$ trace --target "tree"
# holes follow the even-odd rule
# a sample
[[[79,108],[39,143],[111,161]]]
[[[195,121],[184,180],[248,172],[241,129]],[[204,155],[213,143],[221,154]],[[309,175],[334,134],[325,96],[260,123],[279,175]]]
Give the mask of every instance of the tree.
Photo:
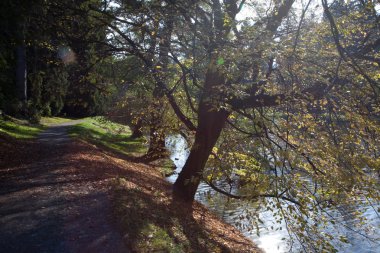
[[[219,0],[192,1],[181,1],[117,2],[120,6],[100,12],[115,21],[108,25],[114,39],[111,46],[116,52],[139,58],[154,85],[152,96],[157,100],[158,109],[163,98],[171,105],[172,111],[194,137],[190,155],[174,186],[175,200],[191,203],[200,181],[205,180],[212,188],[233,198],[244,198],[252,200],[262,200],[271,209],[277,207],[279,220],[286,218],[289,230],[303,243],[309,243],[312,251],[332,250],[330,246],[322,241],[333,236],[317,233],[321,227],[310,225],[310,221],[317,223],[321,217],[326,218],[326,207],[346,203],[358,198],[358,190],[371,199],[379,200],[379,196],[373,173],[379,170],[378,162],[379,156],[377,137],[379,133],[378,68],[378,18],[371,1],[360,3],[364,6],[349,13],[343,11],[335,18],[326,1],[321,1],[326,15],[322,21],[314,20],[311,15],[306,15],[310,1],[298,16],[292,8],[294,1],[274,1],[268,6],[255,6],[256,16],[240,22],[236,17],[243,6],[249,5],[249,1]],[[234,180],[239,181],[239,194],[225,190],[216,183],[222,179],[233,185]]]
[[[2,86],[9,94],[13,94],[12,98],[9,97],[5,103],[11,103],[21,111],[21,107],[26,107],[27,95],[27,69],[26,44],[30,31],[29,27],[30,19],[33,13],[33,11],[38,2],[34,1],[27,2],[23,1],[5,1],[1,3],[1,11],[4,18],[1,23],[1,29],[3,34],[1,42],[2,52],[2,59],[5,66],[4,70],[8,67],[10,71],[2,74],[3,78]],[[3,105],[12,111],[12,106]],[[7,87],[11,83],[13,83],[14,87]],[[4,96],[9,96],[8,94]]]
[[[51,31],[51,25],[45,22],[45,18],[49,16],[47,5],[40,1],[5,1],[2,10],[5,18],[2,22],[1,26],[4,33],[3,40],[1,41],[4,63],[6,71],[2,73],[3,78],[1,84],[5,92],[4,99],[1,106],[7,113],[27,117],[34,121],[38,121],[40,113],[51,113],[50,107],[50,103],[54,103],[53,113],[58,113],[60,110],[59,102],[62,98],[65,92],[66,79],[65,75],[66,71],[63,65],[56,58],[56,53],[53,41],[56,36]],[[48,79],[52,80],[59,79],[61,82],[55,83],[54,90],[44,89]],[[43,90],[45,95],[42,99],[41,95]]]
[[[129,126],[131,128],[132,132],[131,138],[139,138],[144,136],[143,130],[150,129],[149,125],[152,125],[151,120],[153,101],[152,97],[150,96],[153,92],[154,87],[151,80],[141,67],[143,64],[137,57],[129,57],[128,58],[120,60],[115,59],[112,63],[111,68],[108,72],[115,76],[113,81],[117,88],[116,96],[113,100],[113,105],[107,113],[107,117],[113,121]]]
[[[203,13],[204,19],[208,19],[206,15],[214,17],[213,23],[209,23],[209,28],[212,33],[211,38],[207,45],[207,49],[209,60],[209,64],[206,71],[204,84],[198,107],[198,123],[194,142],[188,159],[184,167],[174,185],[174,194],[181,199],[188,201],[192,201],[198,186],[207,161],[227,121],[233,110],[237,110],[249,108],[258,108],[278,105],[285,95],[277,95],[258,93],[259,88],[258,83],[253,85],[246,98],[239,98],[233,90],[232,84],[242,78],[247,73],[232,73],[231,78],[226,70],[230,67],[224,64],[223,52],[228,52],[228,45],[230,33],[234,26],[236,26],[236,16],[239,10],[238,1],[225,1],[223,6],[217,1],[211,1],[210,5],[211,9],[207,12],[200,8]],[[294,1],[286,1],[282,3],[277,3],[270,16],[265,20],[257,21],[262,26],[261,36],[265,39],[260,43],[264,43],[272,38],[276,32],[282,21],[288,14],[291,7]],[[256,48],[253,54],[259,58],[263,56],[263,49]],[[259,72],[260,66],[255,66],[253,71]],[[257,77],[254,77],[252,82],[258,82]]]
[[[372,7],[359,9],[337,20],[329,12],[329,7],[323,3],[328,22],[311,22],[292,25],[290,13],[284,14],[282,25],[276,27],[272,19],[282,11],[274,11],[272,15],[234,32],[236,40],[227,37],[211,35],[200,43],[207,49],[216,42],[206,40],[212,37],[229,42],[216,51],[211,51],[199,102],[197,131],[189,158],[175,185],[174,193],[181,199],[192,201],[200,179],[206,180],[212,188],[233,198],[263,199],[270,198],[279,209],[279,216],[287,219],[288,228],[301,242],[324,241],[323,237],[307,222],[298,222],[313,219],[317,225],[322,217],[326,218],[326,206],[347,204],[358,197],[357,188],[367,189],[365,195],[375,201],[379,198],[378,189],[373,183],[373,172],[378,171],[378,143],[374,138],[379,132],[379,122],[374,109],[378,107],[378,95],[379,84],[375,74],[378,70],[376,62],[378,55],[376,51],[378,23],[374,17]],[[228,182],[236,177],[240,179],[239,196],[217,186],[216,182],[224,179]],[[213,7],[199,24],[207,24],[207,17],[213,17],[215,22],[220,10],[229,10],[218,6],[219,1],[215,1]],[[321,246],[313,245],[308,251],[332,250],[328,245]],[[216,162],[203,169],[212,152]],[[212,32],[218,25],[214,24],[205,29]],[[224,30],[227,23],[236,21],[224,20]],[[372,19],[368,19],[368,13],[372,13]],[[294,203],[288,206],[285,202]],[[262,25],[269,20],[268,25]],[[273,34],[278,41],[273,40]]]
[[[65,102],[64,112],[73,116],[85,116],[98,114],[104,112],[104,109],[101,105],[108,99],[106,97],[111,93],[109,89],[109,80],[104,79],[100,68],[101,63],[106,60],[110,55],[106,41],[106,24],[97,20],[97,11],[103,8],[103,1],[95,0],[83,0],[74,2],[70,1],[50,1],[49,8],[55,19],[53,25],[58,37],[64,42],[61,42],[61,51],[68,50],[73,56],[69,69],[69,77],[70,83]],[[108,19],[104,19],[105,22],[112,22]]]
[[[150,159],[160,158],[165,152],[165,135],[163,118],[167,111],[164,100],[164,95],[172,98],[168,100],[179,112],[179,107],[174,102],[169,90],[166,86],[170,79],[171,73],[169,69],[169,51],[174,20],[176,12],[173,8],[169,8],[158,1],[154,1],[145,3],[129,2],[114,2],[120,6],[112,7],[99,12],[106,17],[111,17],[116,21],[109,26],[113,39],[111,47],[115,52],[122,53],[126,56],[134,56],[140,59],[144,66],[146,75],[153,81],[154,85],[152,92],[152,101],[149,112],[149,128],[150,144],[148,152],[146,156]],[[128,32],[133,32],[132,36],[127,35]]]
[[[305,68],[295,64],[295,60],[313,48],[306,48],[299,52],[304,12],[298,25],[295,21],[291,9],[294,1],[276,2],[265,11],[269,16],[259,12],[253,23],[236,21],[236,16],[246,1],[214,1],[200,1],[189,4],[179,1],[164,3],[152,2],[147,5],[136,2],[134,12],[122,12],[131,8],[122,4],[117,10],[126,15],[123,19],[118,18],[119,12],[112,17],[117,21],[109,27],[114,33],[119,50],[140,58],[156,83],[157,93],[165,95],[177,116],[190,130],[195,131],[195,138],[190,156],[175,185],[175,192],[181,199],[192,200],[207,160],[221,133],[230,116],[237,113],[245,117],[252,118],[249,114],[258,114],[264,117],[267,111],[281,115],[290,110],[294,110],[298,108],[289,108],[289,103],[310,108],[312,103],[319,103],[340,83],[344,81],[331,73],[324,73],[314,66],[327,59],[332,63],[330,68],[341,67],[343,59],[335,57],[325,58],[321,57]],[[178,104],[174,98],[175,91],[181,92],[177,86],[170,87],[170,82],[167,75],[168,71],[162,71],[162,57],[168,54],[173,64],[177,64],[182,74],[177,83],[182,81],[189,105],[197,114],[197,124],[192,123],[188,117],[189,113],[183,113],[184,106]],[[265,125],[261,122],[255,122],[255,127],[261,130],[256,135],[261,138],[263,131],[271,127]],[[331,53],[333,44],[330,37],[325,39],[328,48],[319,49]],[[300,110],[303,116],[310,117],[309,111]],[[192,88],[186,82],[189,76],[192,81]],[[194,97],[198,102],[198,107],[194,106]],[[286,67],[299,68],[286,70]],[[175,16],[175,25],[173,26],[173,16]],[[316,50],[321,45],[315,44]],[[239,22],[243,27],[238,29]],[[202,88],[198,82],[203,82]]]
[[[7,113],[27,117],[33,121],[38,121],[41,115],[55,115],[61,112],[64,105],[66,112],[79,115],[88,115],[102,112],[107,103],[107,97],[111,92],[109,82],[103,78],[99,62],[103,61],[109,54],[105,46],[106,26],[100,24],[88,14],[91,8],[102,9],[102,2],[95,0],[85,0],[77,2],[67,1],[4,1],[2,11],[5,18],[1,24],[4,35],[1,42],[3,64],[5,68],[13,71],[1,71],[1,106]]]

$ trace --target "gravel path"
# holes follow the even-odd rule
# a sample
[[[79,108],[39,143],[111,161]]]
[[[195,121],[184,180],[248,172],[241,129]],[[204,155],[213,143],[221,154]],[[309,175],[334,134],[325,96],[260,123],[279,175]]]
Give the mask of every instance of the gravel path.
[[[77,144],[67,135],[67,127],[80,121],[73,121],[68,123],[57,125],[48,129],[39,136],[37,142],[21,159],[20,165],[12,167],[0,168],[0,252],[13,253],[73,252],[114,253],[129,252],[112,220],[109,196],[109,181],[111,177],[102,172],[93,169],[107,165],[106,160],[103,165],[96,160],[92,160],[92,156],[103,159],[100,154],[82,154],[78,151]]]

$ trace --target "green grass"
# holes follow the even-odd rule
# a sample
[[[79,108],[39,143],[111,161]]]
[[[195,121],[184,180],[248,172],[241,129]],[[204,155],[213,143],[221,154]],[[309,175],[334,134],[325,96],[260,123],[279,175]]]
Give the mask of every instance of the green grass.
[[[10,118],[6,120],[0,120],[0,133],[4,134],[17,139],[30,139],[34,138],[41,132],[46,128],[42,125],[38,125],[30,124],[26,121],[13,118]]]
[[[17,139],[32,139],[37,137],[37,135],[50,126],[71,121],[72,119],[56,117],[42,117],[40,124],[32,124],[25,120],[15,118],[9,116],[5,116],[5,119],[0,119],[0,133],[4,134]]]
[[[131,132],[129,127],[119,124],[107,121],[102,117],[94,117],[92,118],[85,118],[83,122],[79,124],[70,127],[69,132],[71,136],[79,138],[94,144],[103,146],[114,151],[128,155],[140,155],[144,154],[147,150],[147,148],[144,144],[144,139],[130,139]]]
[[[46,126],[50,126],[54,125],[68,122],[72,121],[72,119],[59,117],[42,117],[40,122],[41,124]]]

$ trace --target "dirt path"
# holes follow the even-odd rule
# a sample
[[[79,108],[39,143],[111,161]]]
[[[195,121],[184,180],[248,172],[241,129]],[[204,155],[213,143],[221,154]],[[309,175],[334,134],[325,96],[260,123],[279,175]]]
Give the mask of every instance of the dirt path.
[[[47,252],[100,252],[109,253],[129,252],[111,219],[111,209],[109,197],[109,181],[111,176],[106,173],[104,169],[107,165],[105,158],[93,151],[93,157],[90,152],[84,154],[77,150],[79,145],[67,136],[67,127],[78,122],[70,122],[49,128],[39,136],[38,141],[25,148],[14,162],[15,165],[5,165],[5,168],[0,168],[0,251],[9,253],[16,252],[40,253]],[[104,170],[93,170],[101,165]]]

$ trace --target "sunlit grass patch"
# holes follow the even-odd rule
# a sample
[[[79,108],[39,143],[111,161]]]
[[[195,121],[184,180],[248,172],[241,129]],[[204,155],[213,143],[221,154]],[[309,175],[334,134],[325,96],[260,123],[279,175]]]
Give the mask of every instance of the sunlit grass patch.
[[[42,117],[40,123],[41,124],[32,124],[26,120],[22,119],[15,118],[8,115],[4,117],[6,119],[0,119],[0,132],[14,138],[21,139],[29,139],[36,138],[38,135],[40,133],[48,127],[55,125],[72,121],[72,119],[59,117]]]
[[[34,138],[41,132],[46,128],[42,125],[29,124],[27,121],[15,119],[16,118],[10,118],[6,120],[0,120],[0,133],[2,133],[14,138],[21,139],[30,139]]]
[[[131,134],[129,127],[119,124],[105,120],[103,117],[95,117],[91,118],[86,118],[83,122],[76,125],[70,127],[69,132],[71,136],[79,138],[94,144],[102,145],[102,146],[121,153],[131,155],[140,155],[145,153],[147,149],[146,145],[144,143],[144,139],[134,139],[130,138]]]
[[[72,119],[59,117],[42,117],[40,123],[43,125],[49,126],[51,125],[55,125],[72,121]]]

